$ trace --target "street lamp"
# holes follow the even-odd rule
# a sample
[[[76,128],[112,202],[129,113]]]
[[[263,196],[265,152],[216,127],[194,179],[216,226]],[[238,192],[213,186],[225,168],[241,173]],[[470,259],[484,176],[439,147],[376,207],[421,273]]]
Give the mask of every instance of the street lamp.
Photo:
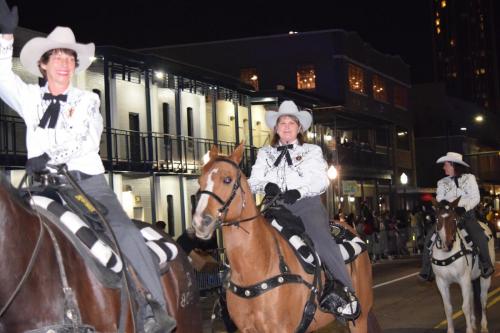
[[[400,177],[400,181],[403,186],[403,198],[404,210],[406,210],[406,186],[408,182],[408,176],[403,172]]]
[[[479,114],[474,117],[474,121],[477,123],[481,123],[485,120],[484,119],[483,115]]]
[[[328,178],[331,180],[333,192],[332,194],[333,201],[332,199],[333,205],[333,214],[335,214],[335,181],[333,181],[337,178],[338,174],[337,170],[334,165],[331,165],[328,170],[327,173]]]

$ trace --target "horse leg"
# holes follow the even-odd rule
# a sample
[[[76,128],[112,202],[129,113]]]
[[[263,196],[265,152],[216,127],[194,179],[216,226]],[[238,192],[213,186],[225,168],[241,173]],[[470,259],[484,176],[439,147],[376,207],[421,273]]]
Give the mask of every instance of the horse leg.
[[[491,283],[491,277],[490,277],[486,279],[480,277],[480,299],[482,312],[481,325],[481,332],[484,333],[488,332],[487,321],[486,311],[488,294],[487,293]]]
[[[475,326],[475,317],[473,305],[473,294],[472,285],[470,281],[470,274],[464,274],[460,280],[460,284],[462,295],[463,300],[462,305],[462,309],[466,322],[466,333],[472,333]]]
[[[442,297],[444,308],[448,326],[447,333],[454,333],[454,328],[452,314],[452,307],[450,299],[450,295],[449,286],[444,280],[440,278],[436,278],[436,283]]]

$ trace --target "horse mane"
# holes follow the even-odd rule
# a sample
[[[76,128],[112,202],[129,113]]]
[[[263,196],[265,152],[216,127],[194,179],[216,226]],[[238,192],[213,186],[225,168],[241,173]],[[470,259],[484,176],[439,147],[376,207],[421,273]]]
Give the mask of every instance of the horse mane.
[[[8,196],[21,206],[29,210],[33,210],[29,204],[21,195],[19,191],[15,188],[13,186],[7,179],[7,178],[3,172],[0,172],[0,187],[6,192]]]

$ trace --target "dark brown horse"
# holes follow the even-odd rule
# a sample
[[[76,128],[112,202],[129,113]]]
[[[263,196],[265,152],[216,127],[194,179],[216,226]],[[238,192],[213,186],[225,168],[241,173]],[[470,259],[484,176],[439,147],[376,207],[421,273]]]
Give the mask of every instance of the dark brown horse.
[[[301,320],[305,304],[310,296],[310,290],[307,284],[313,282],[313,276],[304,271],[291,247],[259,213],[245,176],[238,167],[242,157],[244,147],[240,144],[230,157],[219,157],[216,146],[210,152],[210,161],[204,166],[202,174],[199,180],[201,193],[193,221],[197,237],[204,239],[209,238],[217,227],[228,221],[249,220],[238,224],[225,225],[222,229],[223,239],[231,269],[230,283],[244,287],[255,285],[263,286],[264,292],[255,297],[245,297],[234,293],[228,289],[226,293],[229,313],[241,332],[295,332]],[[371,267],[367,254],[363,253],[348,267],[362,307],[362,314],[351,328],[351,332],[369,332],[371,328],[368,323],[373,301]],[[263,281],[281,275],[279,252],[283,257],[291,274],[298,275],[308,283],[284,283],[270,289]],[[310,332],[321,328],[334,320],[334,316],[318,310],[306,332]]]
[[[48,328],[35,332],[61,332],[55,328],[49,331],[50,327],[67,323],[72,314],[65,313],[62,271],[66,272],[68,286],[72,291],[81,316],[81,324],[94,328],[96,332],[112,333],[118,331],[121,310],[120,289],[105,288],[62,232],[44,218],[39,219],[39,215],[20,199],[15,192],[0,174],[0,309],[9,303],[9,298],[13,299],[4,313],[0,315],[0,332],[13,333]],[[201,332],[201,315],[198,305],[198,291],[196,287],[193,273],[184,251],[179,251],[177,258],[169,263],[170,269],[161,277],[169,312],[176,320],[178,325],[176,332]],[[129,306],[124,311],[125,332],[130,333],[135,331]],[[59,248],[64,269],[60,267],[57,259],[56,244]],[[53,233],[54,238],[51,237],[49,230]],[[91,332],[81,330],[73,332]]]

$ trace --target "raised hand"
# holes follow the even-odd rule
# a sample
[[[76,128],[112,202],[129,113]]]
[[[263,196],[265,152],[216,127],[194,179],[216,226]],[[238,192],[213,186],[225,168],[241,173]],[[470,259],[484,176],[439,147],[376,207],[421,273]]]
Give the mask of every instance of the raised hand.
[[[13,34],[15,30],[18,25],[18,10],[16,5],[11,10],[5,0],[0,0],[0,33],[5,34]]]

